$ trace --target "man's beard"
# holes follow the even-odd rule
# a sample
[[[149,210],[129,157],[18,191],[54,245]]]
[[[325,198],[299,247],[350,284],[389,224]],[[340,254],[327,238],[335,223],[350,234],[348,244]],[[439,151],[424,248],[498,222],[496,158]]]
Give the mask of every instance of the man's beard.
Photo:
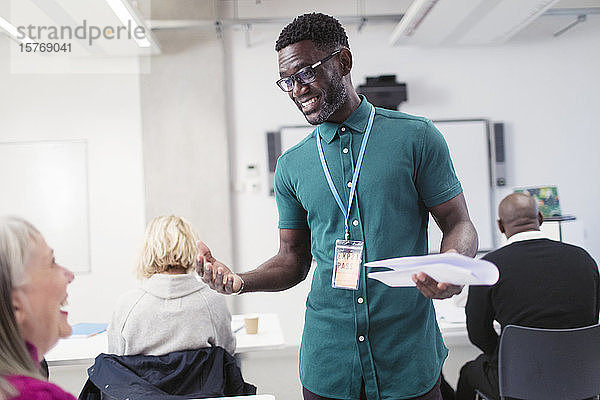
[[[323,96],[323,104],[320,112],[315,119],[311,120],[306,116],[308,122],[313,125],[318,125],[328,120],[331,116],[333,114],[340,109],[347,99],[347,92],[341,76],[336,73],[331,79],[329,87]]]

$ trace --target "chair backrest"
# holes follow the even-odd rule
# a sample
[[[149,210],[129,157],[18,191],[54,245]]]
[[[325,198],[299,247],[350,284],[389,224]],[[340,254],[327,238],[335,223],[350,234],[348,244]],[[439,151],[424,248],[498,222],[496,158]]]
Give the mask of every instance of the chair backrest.
[[[172,352],[164,355],[120,355],[102,353],[96,357],[94,364],[88,370],[88,380],[79,396],[79,400],[93,400],[101,398],[122,399],[166,400],[164,399],[183,400],[220,396],[252,395],[256,393],[256,387],[244,381],[240,368],[236,365],[236,359],[221,347],[214,347]]]
[[[600,394],[600,325],[569,329],[542,329],[509,325],[504,328],[500,341],[498,366],[499,372],[499,391],[501,397],[507,397],[532,400],[573,399],[584,399]]]

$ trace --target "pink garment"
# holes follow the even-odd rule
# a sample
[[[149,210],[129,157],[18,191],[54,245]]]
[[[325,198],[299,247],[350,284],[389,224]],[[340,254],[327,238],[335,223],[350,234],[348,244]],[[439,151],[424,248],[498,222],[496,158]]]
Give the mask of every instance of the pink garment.
[[[14,375],[5,377],[12,386],[20,393],[15,397],[10,398],[10,400],[78,400],[73,396],[66,392],[56,385],[49,382],[40,380],[26,376]],[[26,345],[29,352],[33,360],[37,363],[39,362],[37,349],[31,344],[27,342]]]
[[[56,385],[48,382],[25,376],[16,376],[14,375],[5,377],[8,381],[19,393],[16,397],[13,397],[9,400],[77,400],[74,396],[66,392]]]

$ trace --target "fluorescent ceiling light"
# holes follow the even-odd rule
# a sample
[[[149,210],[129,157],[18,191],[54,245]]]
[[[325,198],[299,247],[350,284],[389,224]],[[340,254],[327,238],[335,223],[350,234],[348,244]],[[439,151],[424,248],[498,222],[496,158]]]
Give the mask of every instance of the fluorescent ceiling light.
[[[424,45],[479,45],[505,42],[555,4],[559,0],[414,0],[404,16],[394,30],[390,39],[390,44],[395,45],[401,44]]]
[[[128,0],[106,0],[106,1],[115,13],[122,23],[124,27],[130,25],[134,27],[134,30],[140,27],[144,30],[144,37],[140,39],[134,33],[133,37],[139,47],[151,47],[151,43],[148,39],[148,35],[146,33],[146,27],[139,23],[134,15],[133,10],[129,6],[125,4]]]
[[[440,0],[415,0],[410,6],[401,20],[394,30],[391,37],[390,44],[394,45],[398,42],[400,37],[405,36],[409,37],[413,35],[418,27],[436,4]]]
[[[26,35],[20,33],[15,26],[2,17],[0,17],[0,28],[4,29],[8,34],[10,36],[14,39],[24,44],[31,43],[36,43]]]

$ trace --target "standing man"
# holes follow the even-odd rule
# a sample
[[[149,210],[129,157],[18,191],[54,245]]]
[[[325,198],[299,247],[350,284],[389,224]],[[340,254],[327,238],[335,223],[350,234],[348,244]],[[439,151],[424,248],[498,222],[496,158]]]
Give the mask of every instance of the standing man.
[[[467,327],[470,340],[484,352],[476,359],[469,362],[461,369],[456,396],[458,400],[475,399],[475,388],[493,398],[499,398],[497,354],[500,339],[493,326],[494,319],[499,322],[502,329],[509,324],[531,327],[553,329],[582,327],[598,323],[600,300],[600,285],[597,265],[590,255],[582,248],[548,239],[538,228],[543,220],[534,197],[520,193],[514,193],[503,199],[499,206],[498,227],[508,240],[507,245],[482,257],[498,266],[500,277],[495,286],[470,286],[466,309]]]
[[[447,298],[459,293],[462,287],[436,281],[423,273],[413,275],[417,288],[389,287],[368,277],[364,262],[394,257],[428,254],[427,237],[428,213],[432,214],[443,232],[442,251],[455,251],[470,256],[476,254],[477,236],[468,214],[460,183],[456,177],[445,140],[429,120],[375,107],[355,91],[350,77],[353,61],[345,31],[336,19],[326,15],[314,13],[300,16],[283,29],[276,43],[280,77],[277,83],[316,129],[306,138],[279,157],[275,177],[275,193],[279,215],[280,247],[276,255],[252,271],[236,275],[213,257],[206,245],[199,244],[201,256],[197,271],[212,288],[223,293],[286,290],[306,278],[313,256],[317,262],[308,299],[300,355],[300,375],[305,399],[438,399],[441,368],[447,353],[437,326],[431,298]]]

